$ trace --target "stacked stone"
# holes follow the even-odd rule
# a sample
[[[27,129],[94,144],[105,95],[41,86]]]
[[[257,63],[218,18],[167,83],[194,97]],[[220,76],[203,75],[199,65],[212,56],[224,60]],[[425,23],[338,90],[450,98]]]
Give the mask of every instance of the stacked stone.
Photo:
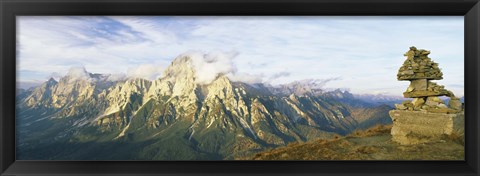
[[[398,80],[416,80],[420,79],[439,80],[443,79],[443,74],[438,66],[438,63],[433,62],[428,56],[431,52],[426,50],[421,49],[419,50],[415,47],[410,47],[410,50],[403,56],[407,56],[407,59],[402,66],[401,66],[397,75]]]
[[[443,86],[431,81],[432,80],[439,80],[443,79],[443,74],[438,66],[438,63],[433,62],[428,56],[431,52],[423,49],[418,50],[417,48],[412,46],[408,52],[403,55],[407,57],[404,63],[400,68],[397,75],[397,79],[402,81],[406,80],[411,82],[407,90],[403,94],[405,98],[413,98],[413,101],[405,101],[401,104],[396,104],[396,108],[400,110],[420,111],[424,111],[438,113],[456,113],[462,110],[462,106],[460,99],[456,98],[452,92],[444,88]],[[447,96],[451,98],[448,107],[444,101],[439,98],[439,96]]]

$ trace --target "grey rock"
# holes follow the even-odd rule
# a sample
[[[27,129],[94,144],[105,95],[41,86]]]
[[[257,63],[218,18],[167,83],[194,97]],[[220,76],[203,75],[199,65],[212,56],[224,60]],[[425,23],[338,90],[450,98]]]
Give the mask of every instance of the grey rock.
[[[408,108],[402,104],[395,104],[396,109],[401,110],[405,110]]]
[[[456,110],[462,110],[462,104],[459,98],[451,98],[451,100],[449,102],[449,107]]]
[[[424,98],[414,98],[412,101],[413,106],[416,107],[421,107],[425,102]]]

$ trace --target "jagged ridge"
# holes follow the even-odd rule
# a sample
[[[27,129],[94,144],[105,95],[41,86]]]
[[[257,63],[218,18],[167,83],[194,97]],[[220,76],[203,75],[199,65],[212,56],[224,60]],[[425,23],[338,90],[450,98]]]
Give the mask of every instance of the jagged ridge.
[[[280,89],[231,81],[224,75],[219,75],[212,83],[205,85],[196,83],[195,71],[191,60],[186,56],[178,56],[165,71],[164,77],[153,81],[141,79],[130,79],[122,81],[109,81],[108,75],[92,74],[83,70],[70,73],[58,81],[52,79],[29,92],[24,93],[17,106],[21,110],[17,116],[23,127],[40,131],[47,128],[58,133],[46,131],[41,135],[27,138],[28,133],[19,133],[25,136],[25,149],[20,148],[19,156],[29,157],[21,153],[28,153],[35,143],[30,141],[43,137],[53,137],[53,140],[44,145],[41,145],[36,149],[58,143],[65,145],[105,142],[122,143],[142,143],[141,150],[134,158],[149,159],[231,159],[264,150],[264,148],[282,146],[294,141],[306,141],[318,138],[327,138],[337,134],[345,134],[365,124],[369,117],[364,117],[355,110],[359,106],[350,106],[317,89],[303,88],[298,84],[287,85]],[[95,156],[104,159],[118,158],[130,160],[133,156],[114,153]],[[124,146],[118,144],[110,147],[110,151],[125,150]],[[376,117],[389,109],[381,108],[378,113],[370,113]],[[71,158],[86,157],[76,153],[66,155]],[[91,147],[90,152],[104,151],[95,147]],[[57,154],[54,158],[67,157]],[[53,122],[59,127],[51,128]],[[386,111],[384,116],[388,119]]]

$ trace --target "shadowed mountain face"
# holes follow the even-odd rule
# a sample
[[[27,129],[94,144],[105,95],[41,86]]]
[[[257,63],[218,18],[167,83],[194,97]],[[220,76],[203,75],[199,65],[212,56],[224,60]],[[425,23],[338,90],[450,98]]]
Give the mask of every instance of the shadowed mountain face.
[[[36,88],[17,92],[17,159],[50,160],[216,160],[237,158],[278,146],[284,146],[291,142],[327,138],[337,134],[345,135],[359,128],[367,128],[379,123],[384,124],[390,123],[388,115],[389,105],[378,106],[356,99],[347,92],[326,92],[308,87],[300,82],[274,87],[259,84],[253,85],[240,82],[232,82],[225,75],[220,75],[210,84],[196,84],[195,70],[189,57],[180,56],[167,68],[162,78],[152,81],[141,79],[130,79],[122,81],[113,81],[108,75],[92,74],[82,70],[72,71],[58,81],[51,79]]]

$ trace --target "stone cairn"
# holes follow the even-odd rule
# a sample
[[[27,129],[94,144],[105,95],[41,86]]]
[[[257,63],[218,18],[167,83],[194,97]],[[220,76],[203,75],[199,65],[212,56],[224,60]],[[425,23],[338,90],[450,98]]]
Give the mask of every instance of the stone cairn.
[[[389,114],[393,122],[393,126],[391,132],[392,140],[403,145],[407,145],[440,141],[447,135],[453,135],[464,136],[464,115],[463,106],[459,98],[456,98],[452,92],[437,84],[431,80],[441,80],[443,75],[437,63],[433,62],[428,56],[431,51],[410,47],[410,49],[405,55],[407,58],[399,70],[396,78],[401,81],[410,81],[410,85],[403,94],[405,98],[413,98],[413,101],[408,100],[400,104],[396,104],[396,109],[390,111]],[[438,97],[447,96],[450,100],[447,106],[443,100]]]
[[[403,94],[405,98],[413,98],[413,101],[405,101],[401,104],[396,104],[396,109],[400,110],[419,111],[424,111],[436,113],[456,113],[462,110],[462,104],[459,98],[455,97],[454,94],[443,86],[431,81],[432,80],[441,80],[443,75],[437,63],[433,62],[428,56],[431,52],[423,49],[418,50],[416,47],[412,46],[408,52],[404,54],[407,58],[399,70],[396,78],[401,81],[410,81],[410,85]],[[446,96],[450,98],[448,106],[445,103],[439,96]]]

